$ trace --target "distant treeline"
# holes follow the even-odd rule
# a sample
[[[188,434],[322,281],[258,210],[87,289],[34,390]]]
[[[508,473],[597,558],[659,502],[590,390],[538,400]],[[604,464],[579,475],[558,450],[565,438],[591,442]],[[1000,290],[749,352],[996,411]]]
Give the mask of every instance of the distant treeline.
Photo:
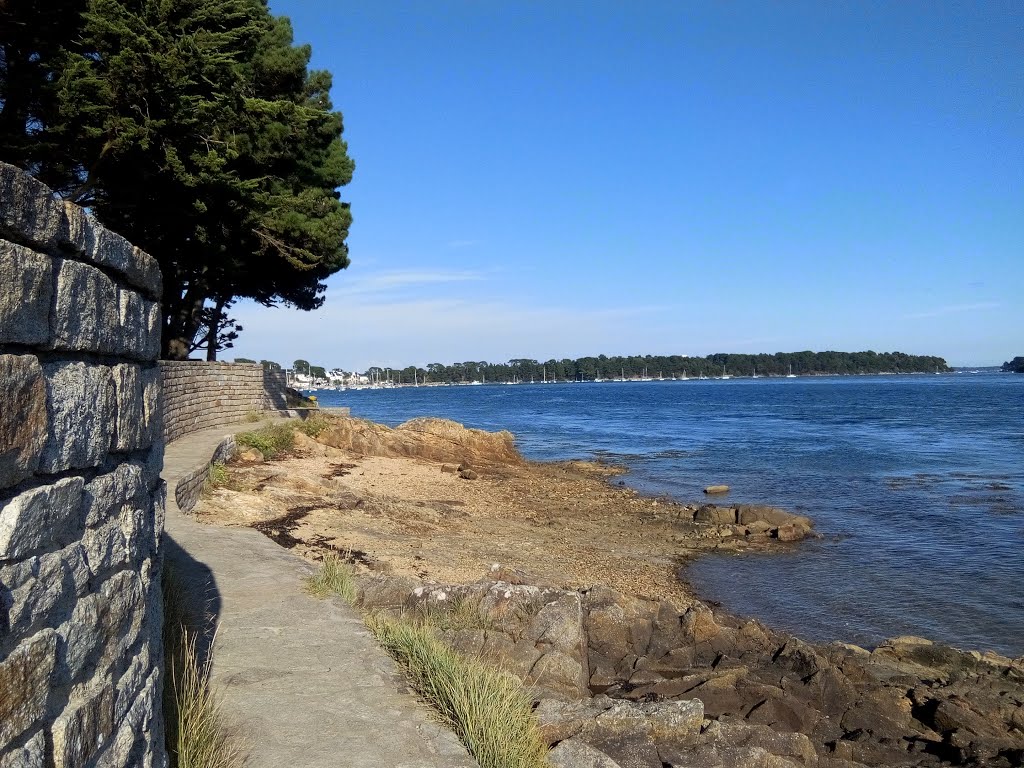
[[[1002,366],[1002,370],[1007,372],[1024,373],[1024,356],[1018,356],[1009,361],[1005,362]]]
[[[474,361],[450,364],[432,363],[425,368],[383,369],[374,367],[368,372],[372,377],[410,384],[415,378],[418,382],[519,381],[565,380],[588,381],[597,379],[697,377],[736,376],[767,376],[901,373],[929,373],[951,371],[942,357],[909,355],[899,352],[803,352],[749,355],[720,353],[705,357],[667,356],[604,356],[542,361],[527,359],[516,359],[501,363]]]

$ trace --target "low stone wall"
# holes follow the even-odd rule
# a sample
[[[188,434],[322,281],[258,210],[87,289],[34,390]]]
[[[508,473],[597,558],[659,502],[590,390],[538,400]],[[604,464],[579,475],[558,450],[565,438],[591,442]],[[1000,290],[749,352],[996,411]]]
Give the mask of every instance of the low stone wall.
[[[0,164],[0,766],[158,766],[166,764],[161,707],[162,623],[160,579],[164,497],[158,367],[161,277],[154,259],[94,222],[79,208],[56,199],[47,188],[11,165]]]
[[[268,410],[281,410],[287,407],[283,372],[266,371],[258,364],[208,362],[202,361],[160,361],[164,420],[163,435],[166,442],[170,442],[190,433],[211,427],[243,421],[250,413]]]
[[[237,447],[234,435],[228,435],[218,445],[209,460],[198,465],[178,480],[173,490],[176,505],[184,513],[188,513],[195,507],[202,493],[203,487],[209,475],[211,463],[226,462],[236,454]]]

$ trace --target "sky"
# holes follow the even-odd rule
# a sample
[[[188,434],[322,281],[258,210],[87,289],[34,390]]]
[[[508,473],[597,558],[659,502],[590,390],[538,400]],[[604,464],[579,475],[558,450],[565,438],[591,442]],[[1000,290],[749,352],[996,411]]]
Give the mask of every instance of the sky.
[[[298,358],[345,370],[485,360],[572,358],[590,355],[750,353],[805,350],[888,351],[941,355],[952,365],[988,365],[1024,353],[1024,2],[803,2],[505,1],[271,0],[272,12],[292,18],[296,42],[313,45],[312,66],[334,73],[333,97],[357,171],[341,196],[353,206],[349,268],[328,279],[325,307],[311,313],[239,303],[233,312],[245,329],[235,348],[221,354],[289,363]]]

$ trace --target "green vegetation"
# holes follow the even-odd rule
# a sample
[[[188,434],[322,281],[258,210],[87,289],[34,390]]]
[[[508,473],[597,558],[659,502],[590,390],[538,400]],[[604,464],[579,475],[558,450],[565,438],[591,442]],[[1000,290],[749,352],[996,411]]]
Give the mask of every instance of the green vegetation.
[[[319,597],[324,597],[330,594],[336,594],[342,597],[348,604],[354,604],[356,599],[356,587],[351,566],[343,562],[340,557],[333,553],[325,556],[318,571],[306,581],[310,592]]]
[[[546,746],[540,736],[529,696],[518,679],[508,673],[461,655],[443,643],[438,636],[437,629],[427,621],[414,621],[370,614],[366,623],[383,647],[405,668],[415,688],[435,709],[441,718],[459,737],[482,768],[539,768],[546,765]]]
[[[478,603],[460,597],[441,603],[423,604],[419,611],[419,618],[428,625],[442,632],[479,629],[488,630],[492,628],[494,624],[493,619],[485,613],[481,614]]]
[[[346,239],[352,215],[336,190],[350,181],[355,167],[342,138],[343,120],[330,101],[331,73],[309,69],[311,47],[295,44],[289,19],[272,15],[265,0],[52,0],[45,2],[0,2],[0,159],[26,169],[67,198],[90,209],[101,222],[156,257],[163,274],[163,357],[184,358],[191,349],[206,349],[210,360],[241,330],[227,314],[236,298],[246,297],[268,306],[281,303],[308,310],[323,305],[324,279],[348,265]]]
[[[162,576],[164,620],[163,627],[163,641],[168,682],[164,686],[163,703],[167,746],[173,768],[241,768],[245,757],[241,745],[227,731],[221,715],[219,701],[210,684],[211,655],[201,661],[197,641],[197,633],[193,630],[186,602],[186,592],[169,566],[165,565]]]
[[[1024,373],[1024,357],[1018,356],[1007,362],[1002,365],[1002,370],[1006,372]]]
[[[562,381],[588,381],[599,379],[637,378],[645,375],[654,378],[721,376],[724,370],[729,376],[766,376],[889,373],[931,373],[951,370],[942,357],[909,355],[899,352],[803,352],[748,355],[719,353],[704,357],[668,356],[604,356],[541,361],[529,359],[514,359],[504,363],[466,362],[449,364],[431,363],[425,369],[413,367],[391,370],[391,379],[412,383],[415,376],[418,381],[453,383],[484,380],[488,382],[557,380]],[[381,369],[371,369],[370,374],[385,374]]]
[[[331,426],[331,422],[329,418],[319,413],[313,413],[298,423],[295,428],[304,434],[312,438],[316,438]]]
[[[294,444],[294,431],[292,425],[281,423],[269,424],[254,431],[238,433],[235,438],[238,445],[252,448],[260,452],[266,460],[273,459],[291,450]]]
[[[506,672],[460,654],[440,640],[439,633],[448,630],[489,628],[490,621],[480,616],[475,604],[467,600],[455,600],[449,604],[417,612],[416,616],[399,618],[376,614],[365,615],[366,623],[384,649],[404,667],[417,691],[432,705],[442,721],[455,732],[482,768],[540,768],[545,765],[546,746],[540,737],[530,697],[519,680]],[[318,570],[307,582],[308,590],[316,596],[338,594],[350,604],[356,603],[357,591],[352,569],[335,554],[328,554]]]
[[[230,479],[230,475],[228,470],[224,463],[220,462],[214,462],[209,465],[207,476],[202,489],[202,495],[207,496],[215,489],[228,486]]]

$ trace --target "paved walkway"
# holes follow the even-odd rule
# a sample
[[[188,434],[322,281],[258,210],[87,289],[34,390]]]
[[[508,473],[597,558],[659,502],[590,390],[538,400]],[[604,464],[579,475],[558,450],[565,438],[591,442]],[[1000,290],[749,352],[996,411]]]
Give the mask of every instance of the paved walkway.
[[[303,592],[303,579],[313,571],[310,565],[252,529],[202,525],[180,512],[174,501],[174,484],[198,464],[208,461],[221,440],[229,434],[253,428],[253,424],[241,424],[191,434],[167,445],[163,475],[168,487],[165,554],[192,595],[204,595],[219,624],[214,653],[213,682],[223,695],[223,708],[230,721],[238,725],[250,756],[247,768],[383,768],[468,768],[477,766],[451,732],[432,722],[427,708],[406,689],[404,677],[364,627],[356,611],[337,598],[317,599]]]

